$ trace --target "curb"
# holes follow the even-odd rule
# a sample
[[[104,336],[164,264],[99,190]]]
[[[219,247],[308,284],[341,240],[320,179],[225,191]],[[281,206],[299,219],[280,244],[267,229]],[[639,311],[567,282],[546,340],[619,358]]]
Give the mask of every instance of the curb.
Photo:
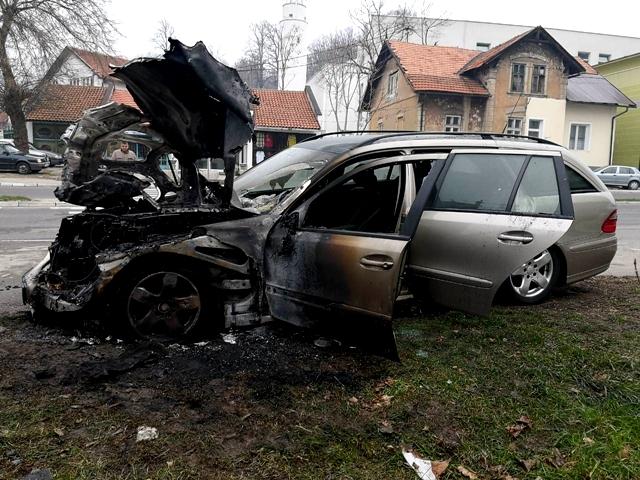
[[[59,186],[60,182],[56,182],[50,181],[52,182],[40,183],[31,183],[9,182],[0,182],[0,187],[54,187]]]
[[[5,207],[9,207],[16,208],[14,207],[31,208],[66,208],[78,210],[80,209],[84,210],[85,207],[75,205],[63,202],[50,202],[46,201],[42,202],[34,201],[7,201],[5,202],[0,202],[0,208]]]

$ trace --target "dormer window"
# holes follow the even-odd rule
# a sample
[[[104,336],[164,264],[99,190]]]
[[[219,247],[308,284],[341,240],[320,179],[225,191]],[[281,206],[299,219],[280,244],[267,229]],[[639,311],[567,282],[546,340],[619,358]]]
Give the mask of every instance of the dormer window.
[[[388,78],[387,89],[387,97],[390,98],[395,98],[397,94],[398,82],[398,72],[397,70],[389,74]]]
[[[532,70],[531,93],[541,95],[545,93],[546,73],[546,65],[534,65]]]
[[[512,63],[511,80],[511,92],[524,92],[525,70],[526,66],[522,63]]]

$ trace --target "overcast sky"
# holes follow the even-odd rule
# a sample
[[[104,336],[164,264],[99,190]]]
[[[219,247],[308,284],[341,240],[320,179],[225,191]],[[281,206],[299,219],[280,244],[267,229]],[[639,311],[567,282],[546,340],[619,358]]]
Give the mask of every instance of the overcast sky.
[[[115,51],[129,58],[156,53],[151,40],[163,17],[175,28],[175,37],[188,45],[201,39],[218,58],[231,65],[241,56],[247,43],[249,25],[263,20],[276,21],[282,19],[282,0],[217,0],[112,0],[108,10],[109,16],[116,21],[122,36],[116,40]],[[610,0],[604,3],[577,1],[543,0],[524,2],[484,0],[465,0],[447,1],[433,0],[430,10],[433,15],[452,19],[485,21],[577,30],[640,37],[640,8],[631,0]],[[309,40],[350,25],[349,12],[357,9],[361,0],[306,0],[308,27],[305,35]],[[412,1],[400,2],[386,0],[385,6],[392,7],[400,3],[412,5]]]

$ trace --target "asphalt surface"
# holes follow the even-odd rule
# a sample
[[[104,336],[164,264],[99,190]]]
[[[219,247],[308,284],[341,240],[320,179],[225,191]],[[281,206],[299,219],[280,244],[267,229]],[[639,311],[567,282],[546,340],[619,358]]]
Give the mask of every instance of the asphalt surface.
[[[3,176],[0,180],[0,195],[18,195],[30,198],[32,202],[0,202],[0,312],[12,311],[22,308],[20,292],[21,278],[24,272],[43,258],[49,245],[54,238],[64,217],[81,212],[83,208],[59,202],[52,193],[58,183],[50,179],[37,179],[32,176],[23,176],[32,183],[28,183],[20,176],[8,179]],[[640,272],[640,191],[633,192],[617,190],[614,194],[618,200],[618,252],[606,274],[620,276],[631,276],[636,274],[636,267]],[[634,259],[639,264],[634,267]]]

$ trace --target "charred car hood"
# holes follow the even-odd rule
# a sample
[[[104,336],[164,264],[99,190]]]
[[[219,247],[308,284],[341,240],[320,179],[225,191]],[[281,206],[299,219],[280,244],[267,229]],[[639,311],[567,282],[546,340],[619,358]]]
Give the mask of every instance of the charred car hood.
[[[257,101],[236,70],[221,63],[211,56],[201,41],[189,48],[175,39],[169,39],[170,47],[162,59],[138,59],[116,69],[112,75],[122,80],[142,111],[150,120],[152,128],[162,134],[168,144],[181,153],[185,159],[194,159],[209,157],[223,158],[225,154],[234,152],[249,140],[253,132],[253,120],[249,106]]]

